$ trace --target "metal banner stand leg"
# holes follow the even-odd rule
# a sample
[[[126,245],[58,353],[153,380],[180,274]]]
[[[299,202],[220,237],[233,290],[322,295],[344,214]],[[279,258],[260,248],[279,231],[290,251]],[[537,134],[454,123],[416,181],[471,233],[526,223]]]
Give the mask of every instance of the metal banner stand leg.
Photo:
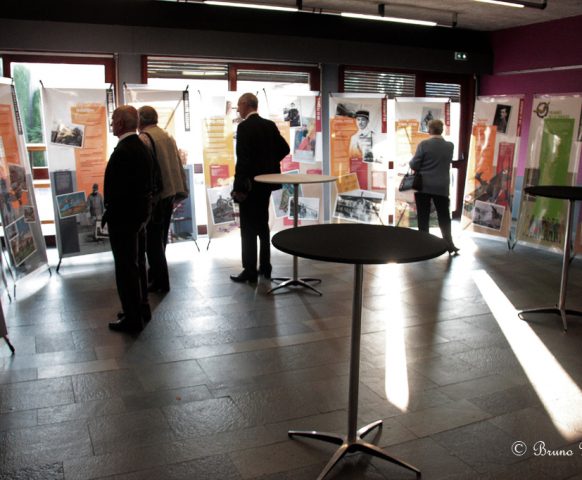
[[[62,262],[63,257],[61,256],[60,255],[59,260],[56,270],[57,275],[59,272],[60,267]]]
[[[276,281],[280,281],[281,283],[269,290],[267,293],[272,293],[280,289],[295,286],[306,287],[321,296],[323,293],[306,282],[321,283],[321,279],[306,277],[308,278],[298,278],[298,260],[297,256],[293,256],[293,278],[285,277],[276,277],[271,280]],[[298,191],[299,184],[294,184],[293,209],[294,216],[293,217],[293,228],[298,228],[298,197],[299,199]]]
[[[582,316],[582,311],[566,309],[566,296],[570,259],[571,254],[572,236],[572,228],[574,209],[574,200],[570,199],[568,203],[566,230],[566,237],[564,242],[564,246],[562,268],[559,300],[557,305],[550,307],[539,307],[522,310],[518,313],[519,318],[524,319],[523,315],[530,313],[555,313],[561,316],[564,331],[567,331],[567,322],[566,315],[571,315]]]
[[[8,336],[3,336],[5,337],[1,337],[4,339],[12,353],[13,354],[15,354],[15,349],[14,347],[9,340]]]
[[[349,384],[348,429],[348,436],[330,433],[313,431],[300,431],[290,430],[287,434],[291,437],[296,436],[310,438],[340,445],[316,480],[322,480],[343,457],[346,453],[357,452],[365,453],[385,460],[415,472],[417,479],[421,478],[421,471],[405,462],[387,454],[377,446],[363,440],[364,436],[377,427],[382,428],[382,420],[376,421],[357,430],[358,401],[361,328],[363,272],[363,265],[355,264],[355,278],[352,314],[352,328],[350,361]]]

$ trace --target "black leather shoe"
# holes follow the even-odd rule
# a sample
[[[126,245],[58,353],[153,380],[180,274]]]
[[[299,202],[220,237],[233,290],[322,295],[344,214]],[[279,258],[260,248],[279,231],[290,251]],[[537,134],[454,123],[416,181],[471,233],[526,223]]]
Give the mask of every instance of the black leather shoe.
[[[155,284],[151,284],[150,286],[149,284],[147,291],[150,293],[168,293],[170,289],[170,286],[162,287]]]
[[[128,321],[125,317],[123,317],[115,321],[109,323],[109,329],[120,332],[129,333],[137,333],[141,331],[143,327],[140,322],[132,322]]]
[[[258,278],[258,274],[247,274],[249,273],[243,271],[238,275],[230,275],[230,279],[235,282],[239,283],[243,283],[247,282],[252,283],[256,283]]]
[[[141,306],[141,314],[144,322],[146,323],[150,321],[152,317],[151,309],[149,303],[142,303]],[[125,312],[121,311],[117,313],[117,320],[121,320],[125,318]]]
[[[453,246],[448,249],[449,256],[456,256],[460,254],[458,253],[460,249],[454,246]]]
[[[259,274],[263,276],[266,279],[271,279],[271,274],[272,270],[270,269],[259,269]]]

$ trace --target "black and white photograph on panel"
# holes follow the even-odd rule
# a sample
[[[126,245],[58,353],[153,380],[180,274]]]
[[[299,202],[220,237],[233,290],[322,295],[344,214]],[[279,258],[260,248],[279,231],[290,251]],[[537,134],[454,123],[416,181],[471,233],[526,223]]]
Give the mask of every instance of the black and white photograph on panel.
[[[380,212],[384,195],[383,193],[375,192],[364,190],[354,190],[348,192],[342,193],[337,196],[334,211],[334,217],[337,218],[363,223],[373,224],[374,223],[381,223]]]
[[[301,115],[299,110],[294,102],[292,102],[283,109],[284,120],[288,122],[290,127],[299,127],[301,124]]]
[[[231,184],[219,187],[208,188],[207,191],[209,202],[211,208],[213,224],[216,225],[224,224],[234,222],[235,217],[234,214],[234,208],[233,201],[230,195],[232,188]]]
[[[79,148],[83,147],[84,133],[84,125],[77,125],[70,123],[69,124],[61,122],[54,122],[51,131],[50,143]]]
[[[495,114],[493,121],[493,125],[497,126],[497,132],[506,134],[511,110],[511,105],[497,104]]]
[[[298,200],[297,214],[299,220],[319,220],[319,198],[313,197],[299,197]],[[289,199],[289,218],[293,219],[295,210],[294,205],[294,198]]]
[[[505,211],[505,207],[501,205],[497,205],[492,203],[476,200],[472,215],[472,220],[474,224],[484,227],[496,230],[500,230],[502,225],[503,216]]]
[[[442,108],[427,107],[423,107],[419,124],[419,131],[423,133],[428,133],[428,125],[430,121],[437,119],[444,120]]]

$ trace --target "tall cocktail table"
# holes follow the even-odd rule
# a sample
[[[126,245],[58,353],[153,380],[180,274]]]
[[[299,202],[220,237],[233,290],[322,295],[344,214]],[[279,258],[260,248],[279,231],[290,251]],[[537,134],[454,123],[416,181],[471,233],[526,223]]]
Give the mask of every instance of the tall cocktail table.
[[[427,233],[405,228],[357,224],[326,224],[301,227],[278,232],[271,241],[275,247],[283,252],[302,257],[321,261],[354,264],[354,281],[349,379],[348,434],[344,435],[313,431],[289,431],[289,436],[301,436],[329,442],[340,446],[317,479],[322,480],[344,455],[351,452],[363,452],[389,461],[415,472],[420,479],[420,471],[415,467],[387,454],[378,447],[362,439],[373,429],[382,425],[381,419],[357,430],[360,348],[362,305],[363,264],[405,263],[421,261],[436,257],[448,251],[446,241]]]
[[[327,183],[335,181],[337,177],[333,176],[312,174],[265,174],[254,177],[254,180],[261,183],[276,184],[292,184],[294,188],[293,203],[293,228],[298,228],[298,204],[299,202],[298,185],[302,184]],[[306,277],[298,278],[298,263],[297,256],[293,256],[293,275],[291,278],[287,277],[277,277],[272,279],[282,282],[267,292],[272,293],[280,289],[296,286],[305,287],[321,295],[321,292],[316,289],[307,282],[320,283],[321,279]]]
[[[520,311],[518,315],[523,319],[523,314],[534,313],[555,313],[561,316],[564,331],[567,331],[567,322],[566,315],[571,315],[582,316],[582,312],[565,308],[570,257],[573,225],[574,206],[574,202],[582,200],[582,187],[576,186],[540,185],[525,188],[525,193],[536,196],[568,200],[567,218],[563,254],[561,280],[559,297],[557,305],[551,306],[530,308]]]

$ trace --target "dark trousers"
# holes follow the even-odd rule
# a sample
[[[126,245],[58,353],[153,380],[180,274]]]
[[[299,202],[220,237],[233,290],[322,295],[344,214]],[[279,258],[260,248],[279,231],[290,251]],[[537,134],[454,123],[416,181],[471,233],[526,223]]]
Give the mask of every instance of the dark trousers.
[[[431,198],[435,206],[439,226],[443,239],[445,239],[451,248],[453,247],[453,243],[451,231],[451,220],[449,210],[449,205],[450,201],[448,197],[423,193],[419,192],[415,192],[415,198],[417,213],[418,229],[421,231],[429,232],[430,208]]]
[[[110,243],[114,259],[116,283],[119,297],[126,320],[130,323],[141,323],[142,319],[141,311],[143,302],[147,302],[147,274],[145,268],[145,253],[143,249],[145,242],[145,233],[142,225],[109,222]]]
[[[174,207],[175,196],[170,196],[163,200],[164,204],[162,209],[163,221],[163,239],[164,251],[168,242],[169,232],[170,225]]]
[[[262,272],[271,273],[270,254],[270,235],[268,222],[269,218],[269,206],[270,190],[261,188],[259,187],[250,192],[246,200],[240,203],[240,218],[242,261],[242,265],[245,272],[252,274],[257,274],[257,236],[260,242],[259,261],[259,267]]]
[[[169,274],[165,252],[165,248],[173,205],[173,197],[169,197],[164,199],[159,200],[154,207],[152,214],[146,228],[147,232],[147,240],[146,244],[147,254],[147,259],[150,267],[149,274],[150,283],[157,288],[165,290],[169,290],[170,286],[169,281]]]

